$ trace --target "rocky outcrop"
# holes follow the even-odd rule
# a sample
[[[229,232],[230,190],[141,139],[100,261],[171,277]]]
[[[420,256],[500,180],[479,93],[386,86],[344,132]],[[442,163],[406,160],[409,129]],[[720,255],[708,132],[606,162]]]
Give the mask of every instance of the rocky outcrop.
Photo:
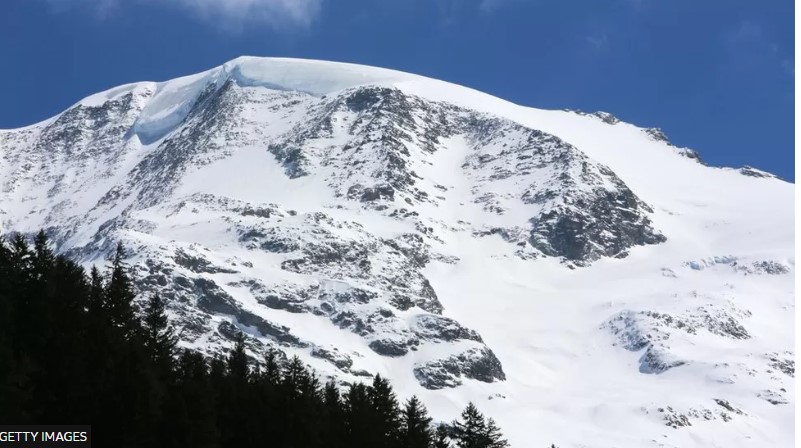
[[[685,262],[684,265],[694,270],[699,271],[720,266],[727,267],[735,271],[744,275],[782,275],[790,272],[790,268],[787,264],[773,260],[748,260],[729,255],[715,256],[703,259]]]
[[[659,407],[655,410],[661,415],[665,425],[675,429],[683,428],[693,426],[693,422],[707,422],[717,420],[728,422],[732,420],[734,415],[745,415],[745,413],[730,404],[727,400],[719,399],[713,399],[714,405],[706,405],[702,403],[695,407],[685,408],[685,410],[680,410],[671,406]]]
[[[766,355],[769,361],[769,365],[770,367],[779,371],[790,377],[794,377],[795,365],[795,361],[793,357],[793,353],[788,351],[781,354],[777,353],[771,353]]]
[[[487,348],[481,349],[472,349],[465,352],[442,359],[415,366],[414,375],[423,387],[434,390],[449,387],[455,387],[462,384],[464,378],[487,382],[501,381],[506,379],[500,362],[492,351]]]
[[[530,231],[527,243],[544,255],[558,257],[577,265],[585,265],[603,257],[625,257],[631,247],[665,242],[666,238],[654,228],[649,216],[653,210],[638,198],[610,169],[591,160],[573,146],[554,136],[500,120],[475,119],[470,123],[474,133],[473,141],[476,151],[462,167],[473,172],[480,189],[476,190],[476,202],[483,204],[486,211],[503,214],[516,200],[531,205],[537,212],[529,221]]]
[[[684,365],[692,361],[675,355],[671,349],[671,340],[684,335],[695,336],[702,332],[720,337],[736,340],[750,339],[750,335],[739,319],[747,318],[752,314],[748,311],[738,309],[731,304],[728,311],[722,307],[710,304],[692,309],[678,315],[651,311],[626,311],[619,313],[602,324],[601,328],[610,332],[616,341],[612,344],[633,352],[644,350],[639,360],[639,372],[649,374],[659,374],[676,367]]]
[[[745,176],[757,178],[780,179],[779,177],[771,173],[746,165],[738,170],[739,173]]]

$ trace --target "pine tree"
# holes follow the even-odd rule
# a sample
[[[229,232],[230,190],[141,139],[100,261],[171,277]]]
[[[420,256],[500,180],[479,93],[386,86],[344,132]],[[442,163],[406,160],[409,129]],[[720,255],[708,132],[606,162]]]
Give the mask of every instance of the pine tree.
[[[155,294],[151,296],[145,309],[143,320],[144,334],[144,342],[150,353],[151,359],[163,375],[170,372],[173,358],[178,339],[168,322],[164,304],[159,295]]]
[[[164,431],[164,435],[161,440],[164,446],[171,447],[184,447],[213,448],[218,446],[219,434],[217,428],[215,408],[215,396],[209,380],[208,365],[201,354],[185,350],[178,360],[175,368],[176,374],[176,381],[169,398],[165,415],[171,416],[167,420],[170,430]]]
[[[336,384],[333,380],[329,380],[324,386],[323,397],[325,407],[331,411],[331,414],[338,414],[342,409],[342,405],[343,405],[339,389]]]
[[[503,438],[502,434],[495,421],[490,417],[487,422],[486,429],[484,437],[486,440],[487,448],[506,448],[510,445],[507,440]]]
[[[431,445],[432,448],[451,448],[448,430],[444,423],[437,426],[432,444]]]
[[[5,239],[0,238],[0,367],[0,421],[27,423],[34,422],[33,408],[35,404],[34,397],[34,386],[29,375],[32,367],[29,362],[20,359],[19,334],[18,329],[26,323],[26,317],[20,309],[24,291],[24,286],[21,277],[22,259],[27,255],[27,245],[24,240],[12,239],[11,244],[7,245]]]
[[[55,261],[55,257],[53,252],[49,245],[48,239],[44,231],[40,230],[34,238],[34,247],[32,263],[35,279],[43,279],[51,269]]]
[[[372,435],[367,433],[372,424],[372,412],[370,400],[368,396],[367,387],[361,383],[354,383],[349,388],[345,396],[345,415],[347,434],[347,446],[352,447],[370,447],[372,442]]]
[[[34,280],[33,255],[23,234],[16,233],[11,241],[8,252],[8,264],[13,274],[8,281],[8,286],[14,295],[16,315],[12,321],[10,329],[12,336],[18,343],[23,354],[32,353],[39,350],[32,346],[38,339],[38,329],[35,320],[41,311],[35,308],[38,301],[38,293],[30,291]]]
[[[244,383],[248,380],[250,374],[249,361],[246,351],[245,340],[244,334],[239,331],[235,337],[235,344],[231,352],[228,357],[227,362],[228,371],[233,378],[234,379]]]
[[[105,287],[103,278],[96,266],[93,266],[90,275],[90,293],[88,303],[88,311],[94,315],[98,315],[103,312],[104,302]]]
[[[265,356],[265,364],[264,369],[261,375],[266,385],[272,386],[276,386],[280,383],[282,375],[282,367],[278,355],[278,351],[271,347]]]
[[[325,384],[323,392],[323,402],[324,406],[323,415],[323,425],[321,429],[321,439],[326,442],[325,446],[329,448],[343,448],[347,447],[347,434],[344,404],[339,389],[334,381],[330,380]]]
[[[49,244],[48,239],[44,231],[39,231],[34,238],[34,245],[30,261],[31,273],[30,282],[28,286],[27,313],[36,317],[42,324],[34,333],[28,336],[32,350],[46,351],[45,345],[48,339],[52,338],[54,332],[60,332],[60,328],[53,328],[53,320],[60,318],[52,314],[63,310],[58,309],[63,303],[60,296],[62,291],[57,291],[55,287],[56,274],[55,272],[56,258]]]
[[[372,439],[372,446],[379,447],[390,447],[394,445],[397,439],[400,426],[400,413],[397,399],[388,381],[379,375],[376,375],[372,384],[368,391],[368,395],[370,400],[372,421],[369,430],[373,434]]]
[[[251,381],[254,377],[251,370],[251,364],[246,351],[246,340],[243,332],[238,332],[235,338],[235,343],[226,359],[226,369],[218,391],[218,407],[219,423],[221,430],[221,446],[226,447],[256,446],[259,429],[255,422],[258,418],[253,394],[256,390]]]
[[[458,448],[489,448],[488,441],[486,438],[487,426],[484,417],[471,401],[461,415],[462,422],[458,420],[453,423],[453,438]]]
[[[320,390],[319,380],[307,368],[298,356],[293,356],[285,367],[282,385],[285,396],[284,420],[288,436],[287,441],[287,446],[298,446],[315,447],[320,444],[320,426],[308,427],[306,421],[317,421],[324,415]]]
[[[212,384],[212,386],[215,390],[219,391],[223,389],[222,385],[226,378],[226,363],[219,354],[213,357],[209,363],[209,379]]]
[[[133,289],[133,285],[127,271],[127,267],[124,261],[126,254],[124,247],[120,241],[116,247],[112,260],[109,279],[105,289],[104,300],[104,308],[113,326],[119,329],[126,338],[130,338],[138,329],[138,322],[135,318],[132,306],[135,295]]]
[[[43,248],[35,251],[45,274],[40,281],[46,284],[42,303],[43,309],[42,324],[52,328],[42,336],[47,353],[40,362],[44,375],[41,379],[44,383],[42,387],[41,401],[47,419],[62,420],[68,418],[79,418],[88,414],[89,409],[85,397],[91,394],[93,387],[87,380],[88,371],[87,329],[89,325],[86,313],[86,307],[89,288],[84,269],[61,256],[53,257],[40,233],[38,246]]]
[[[19,279],[26,280],[32,271],[32,254],[24,235],[16,233],[11,241],[9,253],[11,267],[15,270]]]
[[[508,442],[503,438],[500,430],[493,419],[486,420],[471,401],[461,415],[462,421],[454,421],[453,436],[458,448],[505,448],[509,446]]]
[[[310,382],[309,374],[302,360],[297,356],[293,356],[286,365],[284,369],[282,383],[289,396],[290,400],[295,400],[301,395],[304,388]]]
[[[282,440],[286,427],[284,420],[285,416],[283,412],[286,407],[283,398],[282,378],[283,374],[283,363],[278,350],[270,346],[264,358],[264,366],[255,375],[254,393],[258,395],[258,412],[262,417],[259,423],[260,429],[263,439],[271,441],[274,446],[279,446],[278,441]]]
[[[433,440],[433,434],[430,426],[431,420],[424,405],[416,396],[412,396],[405,404],[401,412],[400,446],[404,448],[429,448]]]

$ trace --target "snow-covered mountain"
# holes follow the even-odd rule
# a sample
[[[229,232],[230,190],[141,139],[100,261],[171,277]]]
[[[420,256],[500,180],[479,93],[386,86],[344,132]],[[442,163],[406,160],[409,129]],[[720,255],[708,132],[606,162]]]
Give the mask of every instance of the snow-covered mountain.
[[[246,331],[254,357],[271,346],[302,357],[319,372],[350,383],[377,373],[390,377],[402,397],[418,394],[436,418],[453,418],[470,399],[498,421],[514,447],[699,447],[792,446],[794,410],[794,258],[793,185],[757,169],[707,167],[693,150],[672,146],[660,130],[635,127],[608,114],[526,108],[464,87],[395,71],[331,62],[245,57],[200,74],[168,81],[129,84],[90,96],[49,120],[25,128],[0,131],[0,233],[47,231],[60,249],[88,265],[101,264],[117,240],[126,244],[142,297],[157,291],[165,298],[184,345],[212,354],[227,349],[236,330]]]

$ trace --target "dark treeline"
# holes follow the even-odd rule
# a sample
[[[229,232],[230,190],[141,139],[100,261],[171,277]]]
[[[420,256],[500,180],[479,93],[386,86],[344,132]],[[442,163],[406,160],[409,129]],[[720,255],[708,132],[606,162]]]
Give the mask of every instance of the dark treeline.
[[[168,323],[161,298],[152,296],[141,313],[134,312],[134,287],[124,262],[124,249],[119,245],[107,273],[93,269],[88,275],[78,264],[53,253],[42,231],[30,244],[20,234],[0,244],[0,424],[91,424],[96,447],[270,447],[500,448],[508,446],[493,419],[486,419],[471,403],[453,424],[434,427],[423,404],[415,396],[400,404],[389,382],[377,375],[370,385],[354,384],[342,390],[331,382],[324,384],[297,357],[287,360],[277,352],[270,352],[261,364],[252,362],[246,354],[244,337],[240,334],[232,351],[224,358],[206,359],[196,352],[176,350],[177,339]]]

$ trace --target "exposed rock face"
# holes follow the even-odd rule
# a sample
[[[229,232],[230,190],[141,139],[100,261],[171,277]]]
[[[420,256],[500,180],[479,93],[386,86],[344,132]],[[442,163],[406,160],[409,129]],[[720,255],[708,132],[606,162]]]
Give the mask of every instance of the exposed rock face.
[[[761,392],[756,396],[762,399],[773,405],[781,405],[788,404],[788,400],[781,394],[775,391],[769,390],[765,390]]]
[[[336,220],[321,212],[303,213],[291,212],[270,204],[243,204],[235,200],[206,194],[192,196],[168,207],[170,215],[178,219],[189,216],[217,214],[235,236],[234,242],[247,251],[277,257],[275,267],[291,275],[283,280],[251,277],[248,273],[254,268],[253,263],[230,258],[215,261],[209,258],[216,253],[196,244],[172,249],[165,247],[143,249],[136,254],[146,260],[140,269],[138,286],[143,295],[157,292],[169,300],[179,328],[188,322],[187,341],[231,339],[232,327],[258,334],[264,343],[262,350],[279,347],[304,348],[312,346],[311,356],[328,361],[344,373],[354,373],[352,357],[314,344],[323,343],[298,337],[291,328],[271,321],[259,307],[246,306],[232,296],[246,294],[263,309],[310,315],[367,339],[369,348],[380,356],[401,357],[428,344],[451,343],[457,351],[459,342],[468,344],[464,356],[452,355],[459,362],[451,367],[450,374],[493,380],[491,376],[461,372],[460,368],[473,370],[478,361],[470,362],[475,347],[484,347],[481,337],[475,332],[444,316],[435,292],[421,271],[430,260],[430,247],[419,234],[401,234],[394,238],[377,238],[358,223]],[[165,249],[174,254],[170,259],[159,256]],[[204,348],[212,354],[217,348]]]
[[[759,178],[763,178],[778,179],[778,176],[749,166],[745,166],[739,169],[739,173],[746,176]]]
[[[648,216],[653,210],[644,203],[608,168],[589,159],[574,147],[554,136],[498,120],[475,120],[470,125],[476,132],[474,144],[482,150],[469,158],[463,167],[474,172],[479,188],[476,201],[484,204],[485,210],[501,214],[511,207],[511,201],[521,200],[537,212],[529,219],[530,231],[528,243],[544,255],[560,257],[577,265],[587,264],[602,257],[625,257],[629,247],[665,242],[666,238],[654,228]]]
[[[653,140],[664,143],[669,146],[678,154],[682,156],[693,160],[702,165],[706,165],[706,164],[699,154],[695,151],[689,148],[679,147],[675,146],[669,139],[662,129],[656,128],[647,128],[642,130]]]
[[[685,262],[684,265],[696,271],[701,271],[705,269],[719,267],[727,267],[738,273],[745,275],[782,275],[790,272],[790,267],[782,262],[771,260],[742,260],[734,256],[726,255],[728,256],[715,256],[704,259]]]
[[[752,337],[738,319],[748,318],[752,314],[746,310],[740,310],[732,305],[729,312],[718,307],[702,306],[681,315],[675,315],[650,311],[625,311],[606,321],[601,327],[613,333],[618,344],[627,350],[634,352],[645,350],[639,360],[641,373],[660,374],[670,369],[684,365],[692,361],[676,356],[671,349],[671,339],[676,337],[685,338],[695,336],[704,333],[736,340],[748,339]]]
[[[786,352],[782,355],[775,353],[769,354],[768,358],[770,361],[770,367],[778,370],[790,377],[794,377],[794,370],[795,363],[792,352]]]
[[[699,164],[706,165],[706,164],[698,152],[688,148],[676,148],[677,152],[681,155],[690,159],[692,159],[699,163]]]
[[[690,408],[684,411],[680,411],[670,406],[657,408],[657,412],[661,414],[666,426],[676,429],[693,426],[693,422],[705,422],[717,420],[728,422],[732,420],[734,415],[745,415],[741,410],[734,407],[727,400],[719,399],[714,399],[715,406],[707,407],[703,405],[696,408]]]
[[[333,364],[339,369],[348,373],[353,365],[353,360],[349,355],[342,353],[337,348],[328,349],[320,347],[314,347],[311,352],[311,356],[327,360]]]
[[[584,116],[590,116],[599,119],[605,123],[610,125],[614,125],[621,122],[618,118],[612,114],[608,112],[601,111],[591,112],[585,112],[580,110],[570,109],[565,109],[566,111],[575,113]]]
[[[552,210],[532,220],[531,244],[546,255],[561,256],[567,260],[582,264],[604,257],[626,257],[628,248],[638,245],[657,244],[666,241],[665,237],[653,229],[649,219],[639,211],[643,210],[650,211],[647,205],[640,202],[628,189],[616,192],[604,191],[596,192],[594,197],[578,199],[574,204],[578,208],[566,207]],[[598,220],[596,216],[604,216],[610,219]]]
[[[506,377],[502,369],[500,362],[491,350],[485,349],[473,349],[448,358],[427,363],[423,365],[419,365],[414,368],[414,374],[422,386],[428,389],[441,389],[447,387],[455,387],[462,384],[462,377],[485,382],[492,382],[498,380],[504,380]]]
[[[663,142],[668,144],[672,146],[669,139],[663,130],[659,128],[647,128],[643,130],[652,140]]]

